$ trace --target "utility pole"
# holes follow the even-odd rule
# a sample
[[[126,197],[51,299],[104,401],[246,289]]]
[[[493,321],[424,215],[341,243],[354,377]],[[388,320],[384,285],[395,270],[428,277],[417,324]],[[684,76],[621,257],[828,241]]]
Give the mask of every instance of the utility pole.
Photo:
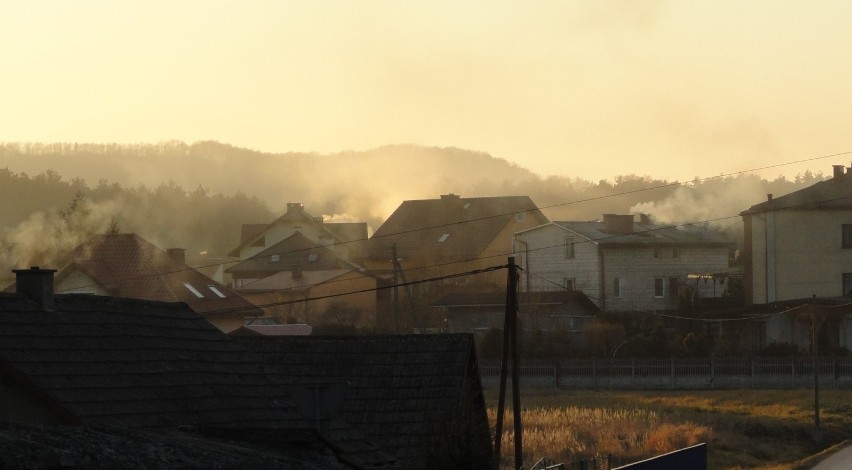
[[[814,441],[819,444],[822,439],[820,425],[819,388],[819,374],[817,360],[817,352],[818,346],[817,337],[816,316],[815,293],[811,301],[811,333],[812,365],[814,380]]]
[[[517,295],[518,283],[518,275],[514,257],[508,257],[507,291],[506,296],[506,310],[504,320],[504,330],[500,380],[497,414],[497,421],[495,429],[495,452],[498,463],[500,458],[504,416],[506,385],[508,373],[508,364],[511,356],[512,370],[512,380],[514,435],[515,452],[514,465],[515,470],[523,468],[523,449],[519,375],[520,360],[517,325],[518,301]]]
[[[399,315],[400,317],[399,304],[398,272],[398,259],[396,242],[394,242],[391,248],[393,272],[393,304],[394,326],[394,333],[400,333]]]

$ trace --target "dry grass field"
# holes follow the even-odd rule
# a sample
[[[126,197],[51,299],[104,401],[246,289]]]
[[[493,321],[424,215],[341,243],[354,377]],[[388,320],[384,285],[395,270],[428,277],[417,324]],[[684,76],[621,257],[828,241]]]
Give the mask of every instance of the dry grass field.
[[[822,443],[813,444],[813,392],[809,390],[637,391],[577,391],[527,390],[522,393],[525,463],[528,467],[543,457],[566,463],[599,455],[612,454],[618,463],[624,464],[702,442],[708,443],[709,469],[791,469],[806,468],[802,460],[852,436],[852,390],[822,390],[820,394]],[[513,447],[511,399],[508,395],[502,457],[505,468],[511,468]],[[496,422],[497,393],[493,389],[487,394],[492,425]]]

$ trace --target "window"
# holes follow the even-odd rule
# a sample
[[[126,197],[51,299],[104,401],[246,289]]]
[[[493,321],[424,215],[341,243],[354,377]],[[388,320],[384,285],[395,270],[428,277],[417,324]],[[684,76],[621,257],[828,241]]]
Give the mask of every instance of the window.
[[[659,247],[655,247],[654,250],[654,258],[658,259],[661,258],[661,248]]]
[[[665,295],[665,279],[661,277],[654,278],[654,298],[663,298]]]
[[[278,254],[273,254],[275,255],[271,255],[270,260],[272,262],[280,262],[280,255]]]
[[[852,296],[852,273],[843,273],[842,278],[843,288],[842,295],[848,297]]]
[[[444,234],[442,234],[440,238],[439,238],[437,242],[440,243],[442,243],[446,241],[450,235],[451,234],[446,233]]]
[[[566,288],[566,290],[570,291],[574,291],[575,289],[575,278],[565,278],[564,280],[564,284]]]
[[[308,262],[312,263],[317,262],[318,258],[318,254],[314,253],[310,253],[308,256]]]
[[[672,258],[674,259],[678,259],[679,257],[679,247],[676,246],[672,248]]]
[[[204,295],[190,284],[188,283],[184,283],[183,285],[192,293],[197,297],[200,298],[204,298]]]
[[[524,221],[526,217],[526,213],[524,212],[519,212],[515,214],[515,218],[516,222],[522,222]]]
[[[575,256],[574,241],[574,237],[565,237],[565,259],[573,259]]]
[[[620,298],[622,295],[622,288],[621,279],[617,277],[613,279],[613,296],[616,298]]]
[[[852,224],[842,224],[842,248],[852,248]]]
[[[668,296],[671,298],[677,298],[679,294],[679,281],[678,277],[670,277],[668,280]]]
[[[222,298],[226,298],[225,294],[222,293],[216,286],[212,285],[208,285],[208,288],[215,294],[219,297]]]

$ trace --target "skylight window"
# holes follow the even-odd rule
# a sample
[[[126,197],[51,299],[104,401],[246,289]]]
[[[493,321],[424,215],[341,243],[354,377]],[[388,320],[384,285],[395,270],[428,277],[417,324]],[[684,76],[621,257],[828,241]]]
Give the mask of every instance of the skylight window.
[[[184,283],[183,285],[192,293],[197,297],[200,298],[204,298],[204,295],[190,284],[188,283]]]
[[[311,262],[316,262],[318,258],[318,256],[316,253],[312,253],[308,255],[308,261]]]
[[[212,285],[208,285],[208,288],[215,294],[219,297],[222,298],[226,298],[226,297],[216,286]]]
[[[437,242],[440,243],[442,243],[446,241],[450,235],[450,234],[445,233],[439,238]]]
[[[280,262],[280,255],[276,254],[275,255],[271,255],[270,260],[272,262]]]
[[[464,204],[463,209],[466,209],[470,207],[470,202],[468,202]]]

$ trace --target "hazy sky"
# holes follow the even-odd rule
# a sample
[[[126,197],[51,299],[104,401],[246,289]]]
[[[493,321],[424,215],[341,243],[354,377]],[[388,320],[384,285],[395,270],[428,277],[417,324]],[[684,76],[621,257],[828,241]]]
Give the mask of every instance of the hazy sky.
[[[852,1],[588,0],[538,1],[284,1],[149,0],[145,1],[0,1],[0,141],[154,142],[175,139],[191,142],[210,139],[268,152],[364,150],[395,142],[458,147],[488,152],[541,174],[600,179],[630,173],[677,179],[707,176],[852,150]],[[791,174],[809,168],[829,173],[832,162],[849,164],[852,154],[763,174]]]

